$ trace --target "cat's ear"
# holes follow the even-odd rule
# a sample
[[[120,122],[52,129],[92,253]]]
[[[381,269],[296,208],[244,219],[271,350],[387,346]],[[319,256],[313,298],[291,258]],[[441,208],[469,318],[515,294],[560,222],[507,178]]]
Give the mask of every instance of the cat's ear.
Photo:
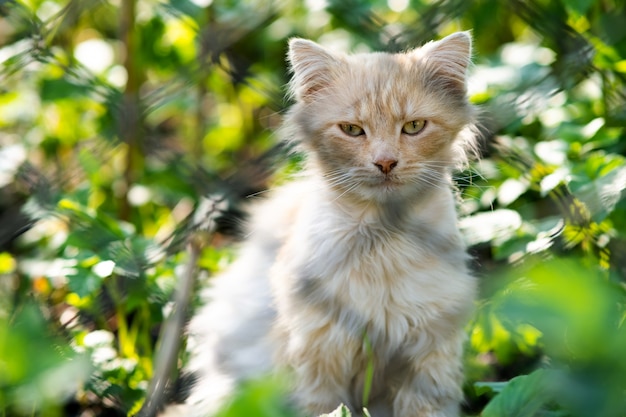
[[[314,42],[308,40],[297,38],[293,38],[289,42],[288,60],[291,66],[293,76],[290,85],[291,93],[299,100],[306,102],[312,101],[316,93],[322,89],[331,85],[334,77],[333,75],[340,64],[340,58],[336,55]]]
[[[466,75],[468,67],[471,63],[472,45],[472,41],[470,32],[456,32],[438,41],[428,43],[418,50],[429,67],[439,75],[447,79],[451,87],[455,87],[465,91]]]

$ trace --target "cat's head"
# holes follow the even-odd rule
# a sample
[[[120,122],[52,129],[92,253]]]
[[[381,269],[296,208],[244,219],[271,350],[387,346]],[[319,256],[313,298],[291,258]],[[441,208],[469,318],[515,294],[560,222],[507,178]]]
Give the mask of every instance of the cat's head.
[[[466,132],[472,125],[474,112],[466,97],[466,73],[471,57],[471,36],[466,32],[460,32],[404,53],[370,53],[350,55],[334,52],[308,40],[292,39],[289,44],[289,59],[293,72],[290,88],[296,102],[289,113],[287,123],[289,135],[301,145],[309,155],[311,162],[337,190],[369,200],[383,200],[395,196],[414,196],[434,187],[447,187],[449,170],[464,162],[467,147],[473,138]]]

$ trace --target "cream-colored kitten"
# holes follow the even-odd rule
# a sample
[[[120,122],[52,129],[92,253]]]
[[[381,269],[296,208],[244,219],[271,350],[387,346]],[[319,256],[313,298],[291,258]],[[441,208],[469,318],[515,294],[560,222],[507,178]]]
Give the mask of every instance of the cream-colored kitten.
[[[206,306],[191,320],[189,331],[193,348],[189,369],[198,377],[183,415],[206,416],[217,411],[239,381],[278,369],[288,369],[293,375],[293,398],[297,407],[312,415],[331,411],[342,403],[359,412],[362,406],[367,363],[373,361],[374,370],[368,404],[372,417],[458,417],[463,377],[461,363],[463,327],[473,303],[477,283],[466,267],[467,257],[457,224],[450,171],[465,161],[465,150],[473,138],[466,134],[472,123],[473,110],[466,98],[466,70],[470,61],[471,39],[467,33],[457,33],[403,54],[378,53],[350,55],[332,52],[308,40],[292,39],[288,55],[293,71],[291,89],[296,101],[285,121],[287,139],[297,142],[309,159],[303,177],[280,189],[254,209],[247,239],[236,262],[223,274],[214,279],[205,294]]]

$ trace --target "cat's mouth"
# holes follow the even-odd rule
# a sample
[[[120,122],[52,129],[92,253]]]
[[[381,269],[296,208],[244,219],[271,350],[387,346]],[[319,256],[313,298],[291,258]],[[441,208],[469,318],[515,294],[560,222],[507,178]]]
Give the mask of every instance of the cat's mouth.
[[[377,178],[371,185],[372,186],[377,188],[381,188],[389,191],[397,189],[401,184],[397,176],[388,175],[384,175]]]

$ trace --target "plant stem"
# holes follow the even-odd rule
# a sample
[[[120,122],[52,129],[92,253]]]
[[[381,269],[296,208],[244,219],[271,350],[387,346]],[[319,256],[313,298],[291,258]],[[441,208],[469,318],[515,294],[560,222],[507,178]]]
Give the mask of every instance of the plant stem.
[[[143,162],[142,147],[141,110],[139,97],[140,79],[139,67],[136,61],[137,42],[134,29],[136,20],[136,0],[122,0],[121,37],[125,48],[124,67],[128,77],[122,100],[119,116],[119,131],[120,139],[127,145],[126,154],[126,163],[124,173],[124,192],[120,202],[120,218],[125,221],[130,219],[130,205],[128,199],[128,192],[142,170]]]

